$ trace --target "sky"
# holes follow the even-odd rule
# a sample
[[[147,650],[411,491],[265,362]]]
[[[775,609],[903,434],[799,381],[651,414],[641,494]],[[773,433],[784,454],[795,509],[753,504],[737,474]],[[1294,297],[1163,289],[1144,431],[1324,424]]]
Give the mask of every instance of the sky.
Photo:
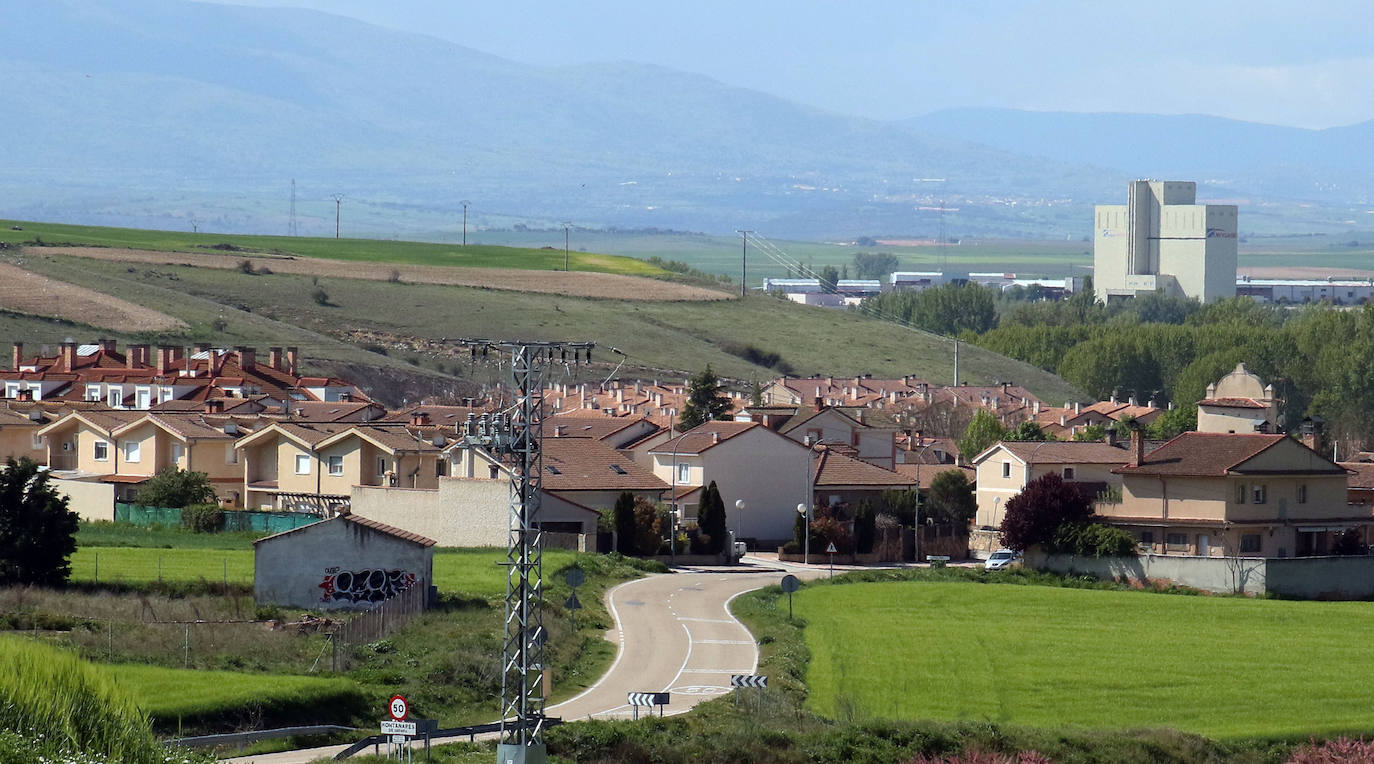
[[[687,71],[843,114],[882,119],[902,119],[949,107],[986,106],[1052,111],[1108,111],[1169,114],[1198,113],[1287,126],[1323,128],[1374,119],[1374,17],[1364,0],[1310,0],[1304,3],[1263,0],[1162,0],[1130,4],[1099,0],[694,0],[690,3],[635,0],[581,0],[577,3],[524,0],[229,0],[237,4],[312,8],[392,28],[427,34],[516,61],[550,66],[598,61],[636,61]]]

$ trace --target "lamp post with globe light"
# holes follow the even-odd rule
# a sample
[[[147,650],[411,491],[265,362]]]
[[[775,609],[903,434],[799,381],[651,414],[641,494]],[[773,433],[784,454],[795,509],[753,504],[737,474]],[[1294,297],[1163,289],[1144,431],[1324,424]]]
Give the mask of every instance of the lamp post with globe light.
[[[735,506],[739,516],[737,527],[736,540],[742,543],[743,519],[743,515],[747,505],[743,499],[736,499]]]
[[[804,518],[804,564],[809,565],[810,510],[810,505],[803,503],[799,503],[796,508],[798,513]]]

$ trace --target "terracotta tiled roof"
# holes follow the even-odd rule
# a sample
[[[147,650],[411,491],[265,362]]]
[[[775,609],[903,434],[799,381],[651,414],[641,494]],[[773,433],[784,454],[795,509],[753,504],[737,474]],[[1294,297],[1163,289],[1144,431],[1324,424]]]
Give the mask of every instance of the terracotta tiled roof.
[[[1129,475],[1224,476],[1246,461],[1287,439],[1285,434],[1234,434],[1185,432],[1147,455],[1139,466],[1124,466],[1113,471]],[[1302,474],[1336,474],[1344,471],[1329,461],[1330,469],[1293,470]]]
[[[963,473],[970,484],[976,483],[976,470],[969,467],[958,466],[951,464],[914,464],[909,463],[895,465],[895,471],[916,481],[921,489],[928,489],[937,475],[949,471],[958,471]]]
[[[916,481],[913,477],[889,470],[837,452],[832,449],[826,448],[820,451],[817,457],[815,471],[815,483],[816,487],[857,486],[905,488],[915,487]]]
[[[593,438],[546,438],[543,443],[543,461],[542,488],[551,491],[599,490],[604,491],[667,491],[671,487],[649,471],[618,451]]]
[[[649,453],[699,454],[714,446],[727,441],[751,429],[762,426],[754,422],[718,421],[708,421],[689,431],[669,440],[655,448]]]
[[[1367,490],[1374,490],[1374,463],[1358,462],[1339,462],[1340,466],[1350,471],[1347,484],[1348,489]]]
[[[303,526],[262,538],[254,541],[254,545],[271,540],[279,539],[285,536],[309,531],[325,523],[338,522],[353,524],[406,541],[425,547],[434,547],[437,542],[426,537],[370,519],[351,514],[345,513],[330,519]]]
[[[1229,408],[1258,409],[1266,409],[1266,405],[1254,399],[1246,398],[1218,398],[1214,399],[1205,399],[1198,402],[1198,405]]]
[[[450,426],[460,424],[466,421],[469,413],[479,417],[484,413],[491,413],[492,406],[475,406],[417,405],[396,411],[388,412],[381,420],[387,422],[409,422],[416,413],[423,413],[428,415],[431,424],[435,425]]]
[[[639,422],[644,421],[643,417],[622,417],[588,416],[577,413],[569,413],[547,418],[544,423],[544,437],[589,437],[601,440],[607,438],[632,426]],[[562,436],[557,435],[558,428],[562,428]]]
[[[1127,450],[1100,442],[1046,441],[1044,442],[1002,442],[998,444],[1024,462],[1032,462],[1038,464],[1097,464],[1124,465],[1131,459]],[[983,453],[988,454],[993,453],[994,448]],[[976,456],[973,463],[978,463],[980,459]]]

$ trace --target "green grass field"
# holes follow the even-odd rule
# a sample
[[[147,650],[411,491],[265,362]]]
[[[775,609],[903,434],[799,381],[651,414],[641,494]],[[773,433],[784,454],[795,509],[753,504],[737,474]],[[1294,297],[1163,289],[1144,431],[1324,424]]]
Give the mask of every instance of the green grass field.
[[[1374,689],[1360,671],[1374,659],[1374,604],[1273,601],[998,585],[901,582],[812,587],[796,596],[797,616],[806,619],[805,639],[812,656],[807,673],[811,708],[828,717],[990,721],[1033,726],[1101,728],[1172,727],[1221,739],[1323,735],[1346,731],[1368,735],[1374,728]]]
[[[203,579],[209,583],[252,584],[254,575],[251,541],[244,547],[241,538],[225,539],[225,548],[186,546],[184,536],[190,536],[193,542],[215,538],[221,534],[163,534],[152,536],[166,543],[177,543],[176,548],[101,546],[80,545],[72,558],[72,581],[80,583],[97,582],[137,585],[160,581],[168,583],[196,583]],[[493,548],[458,549],[440,548],[434,556],[435,584],[441,592],[484,598],[504,596],[505,590],[504,550]],[[577,559],[576,552],[549,549],[543,556],[547,576]]]
[[[523,248],[471,244],[465,247],[452,244],[384,240],[215,234],[69,225],[21,221],[0,220],[0,241],[18,245],[42,240],[46,244],[88,245],[169,251],[226,253],[210,247],[226,243],[247,252],[282,254],[349,261],[401,264],[544,270],[562,270],[565,265],[563,249]],[[590,253],[569,252],[569,269],[646,276],[665,276],[666,272],[646,262],[628,257]],[[10,230],[17,224],[23,231]]]
[[[290,707],[317,719],[331,716],[336,722],[347,722],[352,714],[362,709],[365,700],[363,692],[353,680],[342,678],[323,678],[275,674],[252,674],[223,671],[188,670],[144,665],[119,664],[103,666],[120,687],[131,694],[142,708],[162,727],[177,720],[201,720],[238,713],[242,709],[257,706],[274,709],[278,715]],[[337,709],[332,715],[326,709]]]

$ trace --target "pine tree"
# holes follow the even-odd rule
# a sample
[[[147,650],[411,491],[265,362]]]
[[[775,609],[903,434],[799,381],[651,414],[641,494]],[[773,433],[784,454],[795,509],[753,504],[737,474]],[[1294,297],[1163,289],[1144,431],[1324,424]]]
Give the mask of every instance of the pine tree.
[[[636,530],[635,515],[635,497],[630,491],[620,493],[613,510],[616,539],[616,550],[623,555],[635,555],[636,547],[635,534]]]
[[[708,364],[703,371],[689,380],[687,400],[680,414],[679,427],[682,431],[690,430],[709,420],[722,420],[727,418],[732,406],[730,398],[725,392],[724,386]]]
[[[78,515],[68,508],[68,500],[50,484],[50,473],[26,457],[16,462],[12,457],[0,474],[0,585],[26,585],[57,586],[65,583],[70,575],[70,558],[76,549],[75,535],[78,525]]]
[[[701,532],[707,536],[706,551],[711,554],[716,554],[724,550],[728,535],[728,527],[725,506],[715,481],[711,481],[703,493],[698,512],[698,526]]]

